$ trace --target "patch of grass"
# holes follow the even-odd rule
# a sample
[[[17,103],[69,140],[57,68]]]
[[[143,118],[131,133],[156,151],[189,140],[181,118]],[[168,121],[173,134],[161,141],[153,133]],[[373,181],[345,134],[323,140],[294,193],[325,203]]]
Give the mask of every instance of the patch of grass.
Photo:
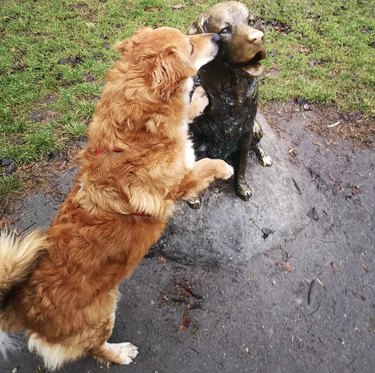
[[[374,93],[375,81],[375,9],[370,2],[357,0],[337,1],[324,1],[292,0],[286,1],[264,0],[256,2],[255,7],[268,24],[266,37],[268,46],[269,56],[265,64],[269,72],[265,77],[261,97],[265,101],[302,97],[312,102],[325,105],[333,105],[343,112],[359,111],[367,117],[375,117],[375,97]],[[289,25],[290,30],[284,28]]]
[[[217,1],[211,0],[140,0],[114,0],[108,1],[86,0],[51,0],[47,2],[22,0],[2,0],[0,11],[0,157],[14,160],[19,164],[36,160],[63,147],[70,138],[82,138],[102,89],[104,74],[118,57],[112,46],[115,42],[127,37],[140,27],[166,25],[186,30],[190,23],[202,12]],[[374,10],[370,1],[352,0],[343,1],[305,0],[258,0],[250,7],[265,20],[268,56],[264,63],[267,71],[262,83],[260,97],[265,102],[302,97],[312,102],[327,105],[334,105],[343,112],[359,111],[369,118],[375,116],[374,85],[375,81],[374,44],[375,37]],[[290,33],[285,32],[288,25]]]
[[[79,123],[73,122],[64,127],[66,130],[72,138],[77,139],[82,139],[85,137],[86,129],[86,125],[83,123]]]
[[[14,176],[3,176],[1,177],[0,178],[0,200],[7,197],[10,194],[20,189],[21,185],[20,181]]]

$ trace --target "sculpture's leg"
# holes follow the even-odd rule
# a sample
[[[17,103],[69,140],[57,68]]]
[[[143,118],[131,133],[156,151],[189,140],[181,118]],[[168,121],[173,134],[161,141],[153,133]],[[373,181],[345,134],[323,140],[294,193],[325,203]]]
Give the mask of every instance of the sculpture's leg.
[[[251,132],[243,134],[240,143],[240,148],[238,154],[234,160],[235,164],[234,166],[235,170],[234,183],[235,181],[235,191],[244,201],[248,201],[252,195],[252,191],[250,187],[246,181],[246,172],[248,152],[250,147],[252,136]]]
[[[260,125],[257,121],[254,121],[252,141],[250,147],[254,152],[260,164],[265,167],[268,167],[272,166],[272,160],[270,156],[266,155],[260,144],[260,141],[263,136],[263,131]]]

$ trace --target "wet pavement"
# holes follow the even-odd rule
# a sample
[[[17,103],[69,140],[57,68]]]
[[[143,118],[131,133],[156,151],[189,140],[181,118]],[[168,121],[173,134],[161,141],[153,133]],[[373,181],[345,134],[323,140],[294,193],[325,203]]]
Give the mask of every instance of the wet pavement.
[[[375,372],[375,286],[374,265],[375,219],[374,214],[375,192],[374,187],[375,157],[373,149],[354,150],[352,144],[331,145],[305,128],[314,118],[308,113],[278,119],[271,128],[262,115],[258,116],[265,133],[262,145],[274,160],[272,168],[262,168],[251,156],[247,179],[253,190],[253,198],[246,203],[235,195],[231,182],[217,182],[202,196],[203,204],[199,211],[191,210],[185,203],[179,203],[166,231],[129,280],[121,284],[122,299],[118,305],[116,323],[111,342],[129,341],[139,347],[139,355],[130,366],[111,366],[112,372],[157,372],[161,373],[224,372]],[[73,166],[54,181],[56,192],[46,195],[39,192],[28,197],[23,201],[16,225],[20,231],[38,226],[47,226],[54,216],[63,196],[69,189],[75,170]],[[0,371],[26,373],[43,372],[41,362],[24,347],[6,362],[2,362]],[[108,370],[89,357],[63,367],[60,372],[103,372]]]

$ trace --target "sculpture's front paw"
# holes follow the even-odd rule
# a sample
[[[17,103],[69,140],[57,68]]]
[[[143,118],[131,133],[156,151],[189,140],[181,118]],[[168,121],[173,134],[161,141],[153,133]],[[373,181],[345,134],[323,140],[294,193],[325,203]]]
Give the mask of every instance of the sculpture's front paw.
[[[201,198],[199,197],[195,197],[197,198],[193,198],[187,201],[188,206],[193,209],[195,210],[200,209],[201,205]]]
[[[195,106],[196,104],[197,111],[196,116],[197,116],[201,115],[209,103],[209,101],[205,91],[203,87],[202,86],[198,86],[195,90],[192,96],[191,101]]]
[[[252,194],[252,191],[250,187],[244,179],[240,179],[242,180],[238,180],[235,186],[235,190],[242,200],[247,201],[251,198]]]

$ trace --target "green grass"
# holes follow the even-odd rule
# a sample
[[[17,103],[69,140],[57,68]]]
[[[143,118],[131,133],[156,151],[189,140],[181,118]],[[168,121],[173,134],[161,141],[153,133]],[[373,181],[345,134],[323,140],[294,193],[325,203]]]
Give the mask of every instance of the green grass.
[[[180,1],[162,0],[125,1],[115,0],[50,1],[2,0],[0,11],[0,158],[11,159],[21,164],[38,160],[50,153],[63,148],[70,139],[78,139],[84,137],[86,127],[103,86],[103,76],[118,55],[111,47],[115,42],[128,36],[141,26],[167,25],[185,30],[197,15],[216,2],[211,0]],[[359,111],[369,118],[375,116],[374,82],[375,78],[374,44],[375,36],[374,11],[370,1],[350,0],[345,1],[303,0],[257,0],[252,9],[268,23],[266,37],[269,56],[265,62],[266,69],[273,74],[265,74],[261,88],[261,99],[266,103],[272,100],[285,100],[300,97],[322,105],[333,105],[343,112]],[[279,32],[271,25],[271,21],[284,23],[292,28],[290,33]],[[9,188],[5,177],[0,178],[0,196]],[[172,9],[175,4],[184,4],[182,9]]]
[[[14,176],[2,176],[4,177],[0,177],[0,198],[5,198],[15,191],[19,189],[20,189],[21,185],[19,180]]]
[[[277,99],[282,100],[299,97],[324,105],[333,105],[343,112],[359,111],[368,117],[375,117],[375,6],[368,1],[353,0],[341,1],[298,1],[294,0],[286,1],[264,0],[257,2],[257,7],[263,18],[267,20],[276,20],[291,26],[292,32],[284,33],[273,30],[267,33],[268,49],[274,57],[270,58],[266,61],[267,68],[279,70],[278,74],[266,77],[264,88],[261,95],[264,101]]]

